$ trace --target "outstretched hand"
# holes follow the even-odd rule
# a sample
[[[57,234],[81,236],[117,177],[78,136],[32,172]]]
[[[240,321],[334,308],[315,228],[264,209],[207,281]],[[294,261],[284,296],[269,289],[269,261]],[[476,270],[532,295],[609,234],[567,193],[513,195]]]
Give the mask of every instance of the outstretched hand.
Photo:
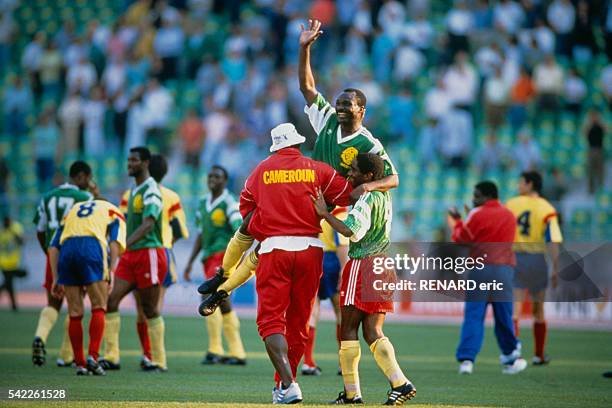
[[[328,213],[327,206],[327,205],[324,199],[320,188],[317,188],[317,197],[315,197],[311,195],[311,198],[314,204],[316,213],[322,217]]]
[[[310,46],[313,42],[317,40],[319,36],[324,32],[320,30],[321,26],[321,22],[315,19],[313,20],[308,20],[308,28],[306,29],[302,23],[301,26],[301,31],[299,39],[299,46]]]

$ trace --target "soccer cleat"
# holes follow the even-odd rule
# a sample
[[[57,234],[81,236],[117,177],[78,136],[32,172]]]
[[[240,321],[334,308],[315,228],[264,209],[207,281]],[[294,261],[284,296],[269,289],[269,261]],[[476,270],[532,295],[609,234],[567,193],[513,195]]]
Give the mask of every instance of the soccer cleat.
[[[204,316],[208,316],[214,313],[219,306],[222,301],[228,297],[228,293],[222,290],[221,291],[217,291],[213,293],[203,301],[200,305],[198,309],[200,315]]]
[[[341,366],[338,366],[337,376],[338,374],[338,376],[342,376],[342,371]]]
[[[605,378],[612,378],[612,371],[608,371],[606,372],[605,372],[601,375]]]
[[[106,372],[94,358],[90,356],[88,356],[86,362],[86,368],[89,372],[91,374],[95,376],[102,376],[106,375]]]
[[[91,374],[87,368],[86,367],[78,366],[77,365],[76,375],[79,376],[87,376]]]
[[[505,374],[512,375],[517,374],[526,369],[528,364],[527,364],[526,360],[522,359],[523,358],[518,358],[511,364],[507,364],[503,365],[502,373]]]
[[[141,369],[146,372],[157,373],[165,373],[169,370],[166,368],[164,368],[159,366],[155,364],[151,364],[147,366]]]
[[[41,366],[45,364],[46,360],[46,352],[44,343],[41,338],[35,337],[32,344],[32,360],[33,364],[37,366]]]
[[[301,371],[302,375],[309,376],[319,376],[323,373],[322,372],[321,368],[317,366],[310,366],[306,364],[303,364],[302,367]]]
[[[207,352],[207,353],[204,358],[201,362],[201,364],[206,365],[211,365],[218,364],[222,362],[222,356],[219,355],[214,353]]]
[[[459,374],[472,374],[474,365],[472,361],[468,360],[463,360],[465,361],[462,361],[459,367]]]
[[[56,361],[56,365],[59,367],[70,367],[74,368],[76,367],[76,363],[74,361],[68,362],[67,362],[60,358],[57,358]]]
[[[537,366],[541,366],[549,364],[551,360],[549,356],[548,355],[544,355],[544,357],[534,356],[532,360],[532,365]]]
[[[243,359],[235,357],[222,357],[220,363],[226,365],[243,366],[247,364],[247,363],[246,359]]]
[[[210,294],[216,291],[219,286],[228,279],[223,277],[224,272],[222,267],[218,267],[217,271],[213,277],[207,280],[203,283],[197,289],[199,293],[204,295],[206,294]]]
[[[297,382],[292,382],[289,387],[285,389],[281,387],[277,392],[276,399],[272,404],[296,404],[303,401],[303,399],[301,390]]]
[[[350,399],[346,397],[346,395],[345,391],[342,391],[335,400],[330,403],[337,405],[352,404],[364,404],[364,402],[361,396],[357,395],[354,398]]]
[[[276,402],[278,395],[279,388],[276,386],[275,386],[272,391],[272,404],[276,404]]]
[[[416,388],[409,381],[408,383],[392,389],[388,393],[388,398],[384,405],[392,405],[396,406],[403,405],[406,401],[411,399],[416,396]]]
[[[151,360],[146,356],[143,355],[141,358],[140,364],[140,368],[144,370],[145,370],[145,368],[152,364]]]
[[[114,363],[108,360],[104,359],[100,359],[98,362],[101,367],[105,370],[120,370],[120,363]]]

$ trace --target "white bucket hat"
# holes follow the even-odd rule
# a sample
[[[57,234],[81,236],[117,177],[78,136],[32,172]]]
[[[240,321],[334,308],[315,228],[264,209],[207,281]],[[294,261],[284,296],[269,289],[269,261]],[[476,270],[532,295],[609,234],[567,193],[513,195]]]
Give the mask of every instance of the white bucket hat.
[[[274,152],[287,147],[300,144],[305,142],[306,138],[298,133],[294,125],[290,123],[282,123],[271,130],[272,145],[270,148],[270,152]]]

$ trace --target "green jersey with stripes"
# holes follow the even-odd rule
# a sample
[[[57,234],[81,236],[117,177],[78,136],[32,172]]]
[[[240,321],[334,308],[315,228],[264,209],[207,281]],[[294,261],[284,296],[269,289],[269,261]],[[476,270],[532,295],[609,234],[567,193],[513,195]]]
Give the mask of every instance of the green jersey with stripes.
[[[154,219],[154,225],[153,229],[136,242],[131,245],[128,249],[133,250],[148,248],[158,248],[163,247],[162,234],[162,197],[161,192],[157,183],[151,176],[141,184],[131,189],[128,202],[127,219],[127,237],[129,238],[142,224],[145,218],[150,217]]]
[[[220,196],[213,200],[212,194],[209,193],[200,200],[196,214],[196,221],[201,233],[202,260],[203,262],[212,255],[219,252],[224,252],[230,240],[236,231],[242,225],[242,219],[239,210],[239,205],[236,199],[229,191],[225,189]]]
[[[63,223],[64,218],[75,204],[79,202],[88,201],[93,199],[92,194],[86,191],[81,190],[76,186],[69,183],[65,183],[53,189],[45,194],[40,201],[33,220],[38,232],[45,232],[45,248],[48,247],[56,231]]]
[[[348,256],[352,259],[359,259],[381,254],[385,253],[389,247],[390,243],[390,233],[392,218],[392,202],[390,192],[371,191],[363,194],[355,204],[344,223],[354,234],[350,237],[349,252]]]
[[[336,111],[322,95],[318,94],[312,104],[304,108],[304,112],[308,115],[311,124],[317,135],[312,157],[313,159],[327,163],[346,178],[353,159],[360,153],[374,153],[380,155],[385,163],[385,177],[398,172],[379,140],[373,137],[371,133],[363,126],[353,134],[343,137],[337,118]]]

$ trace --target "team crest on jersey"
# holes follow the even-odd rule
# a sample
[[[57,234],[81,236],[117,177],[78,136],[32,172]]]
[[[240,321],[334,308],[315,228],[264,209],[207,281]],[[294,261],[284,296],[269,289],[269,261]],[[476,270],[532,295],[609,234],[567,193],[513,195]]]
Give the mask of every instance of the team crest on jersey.
[[[351,164],[354,159],[358,154],[359,153],[357,149],[353,147],[348,147],[342,151],[341,156],[342,163],[340,165],[345,168],[350,168]]]
[[[214,226],[219,227],[220,227],[226,224],[227,218],[225,213],[222,209],[218,208],[211,213],[210,217],[212,222]]]
[[[133,202],[133,210],[135,213],[139,213],[143,211],[143,201],[142,196],[143,195],[139,194],[135,196]]]

